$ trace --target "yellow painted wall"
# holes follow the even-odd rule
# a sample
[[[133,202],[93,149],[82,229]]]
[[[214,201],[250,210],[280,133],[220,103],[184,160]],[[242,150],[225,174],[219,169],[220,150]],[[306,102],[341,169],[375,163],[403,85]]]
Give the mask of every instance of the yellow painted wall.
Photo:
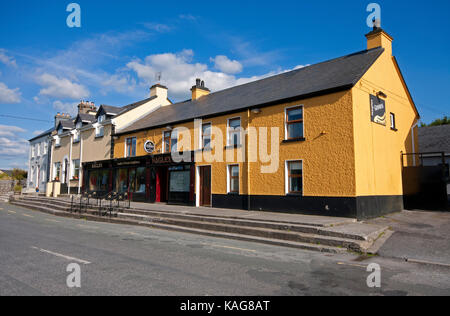
[[[414,110],[413,104],[401,79],[400,74],[392,57],[387,49],[352,90],[354,102],[354,118],[356,182],[356,192],[358,196],[389,195],[403,195],[401,152],[408,153],[413,152],[413,142],[411,130],[419,118]],[[382,91],[388,96],[385,100],[387,117],[385,126],[371,122],[370,109],[370,94],[375,95],[378,91]],[[390,129],[390,112],[395,114],[397,132]],[[416,127],[414,135],[415,151],[419,151]],[[405,165],[412,165],[412,156],[405,160]]]

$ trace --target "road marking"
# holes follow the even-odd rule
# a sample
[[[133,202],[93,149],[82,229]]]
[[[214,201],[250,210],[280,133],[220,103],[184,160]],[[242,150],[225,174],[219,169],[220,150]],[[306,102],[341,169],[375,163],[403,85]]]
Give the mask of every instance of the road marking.
[[[340,262],[336,263],[339,265],[343,265],[357,267],[366,269],[368,267],[364,265],[355,264]]]
[[[224,248],[229,249],[245,251],[250,252],[257,252],[256,250],[241,248],[228,246],[218,245],[213,244],[210,246],[215,247]]]
[[[15,214],[17,213],[14,211],[8,211],[8,213]]]
[[[434,262],[422,260],[407,258],[405,258],[405,261],[410,263],[414,263],[428,265],[433,265],[445,267],[450,267],[450,264],[442,263],[438,262]]]
[[[91,264],[91,262],[76,258],[68,256],[54,252],[36,247],[31,247],[31,248],[47,254],[53,255],[57,257],[63,258],[69,261],[73,261],[81,263],[86,265]]]
[[[20,214],[26,217],[35,218],[33,216],[26,214]]]

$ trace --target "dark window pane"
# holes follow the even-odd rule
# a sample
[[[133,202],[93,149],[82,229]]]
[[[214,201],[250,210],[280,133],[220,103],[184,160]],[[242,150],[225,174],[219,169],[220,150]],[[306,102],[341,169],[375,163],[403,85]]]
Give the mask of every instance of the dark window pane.
[[[302,138],[303,136],[303,123],[294,123],[288,125],[288,138],[291,139]]]
[[[292,121],[299,120],[303,119],[303,108],[299,108],[295,109],[287,110],[288,117],[288,121]]]
[[[301,192],[302,192],[302,178],[290,178],[290,192],[296,192],[294,193]]]

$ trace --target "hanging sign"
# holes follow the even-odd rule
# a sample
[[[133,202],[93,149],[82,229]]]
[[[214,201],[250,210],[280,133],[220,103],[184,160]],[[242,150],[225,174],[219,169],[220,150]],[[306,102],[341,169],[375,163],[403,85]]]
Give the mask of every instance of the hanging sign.
[[[152,154],[155,150],[155,145],[152,141],[148,140],[150,141],[146,141],[144,145],[144,149],[148,154]]]
[[[370,95],[371,113],[371,121],[378,124],[386,126],[386,110],[385,101],[376,96]]]

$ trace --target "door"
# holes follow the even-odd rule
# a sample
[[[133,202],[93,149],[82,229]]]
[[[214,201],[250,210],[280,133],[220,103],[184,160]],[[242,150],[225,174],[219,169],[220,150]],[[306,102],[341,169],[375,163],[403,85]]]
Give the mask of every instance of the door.
[[[200,167],[200,206],[211,206],[211,166],[203,166],[205,167]]]

